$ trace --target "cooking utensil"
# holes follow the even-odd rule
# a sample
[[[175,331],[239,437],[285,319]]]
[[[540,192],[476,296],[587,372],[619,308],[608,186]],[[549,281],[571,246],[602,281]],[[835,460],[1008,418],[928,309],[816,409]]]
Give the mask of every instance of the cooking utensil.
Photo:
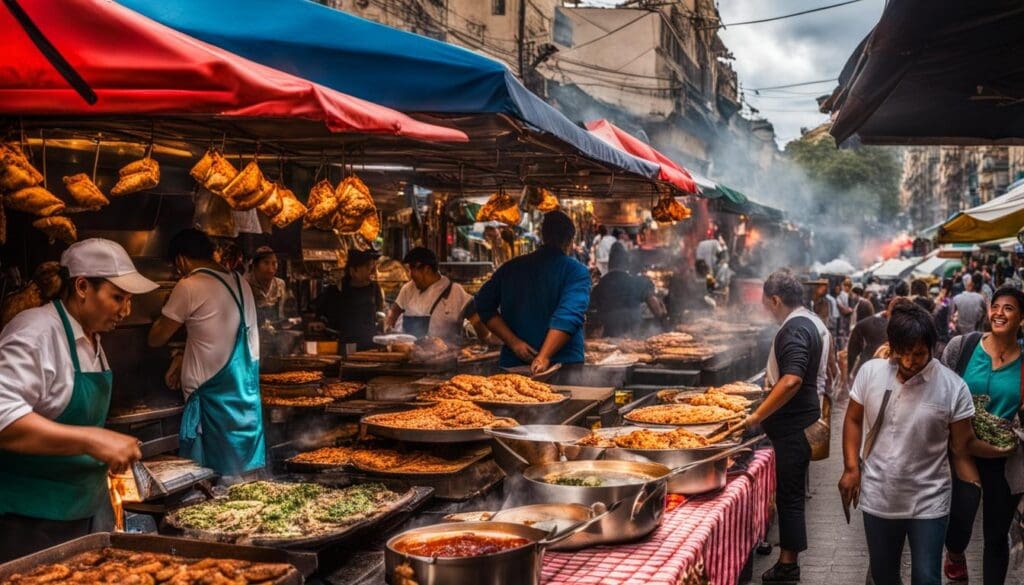
[[[385,578],[388,584],[396,585],[396,569],[403,567],[419,585],[442,585],[478,583],[499,583],[503,585],[539,585],[542,561],[545,550],[582,532],[609,517],[616,509],[614,505],[585,521],[577,523],[560,533],[552,533],[520,524],[503,522],[444,523],[410,530],[389,539],[385,551]],[[412,556],[399,550],[400,545],[411,541],[440,538],[446,535],[455,536],[466,532],[502,538],[516,537],[528,540],[529,544],[517,548],[496,553],[471,557],[447,558]]]
[[[590,434],[586,428],[566,425],[521,425],[516,427],[487,429],[486,433],[493,439],[496,447],[494,450],[496,462],[508,473],[517,472],[528,466],[574,459],[566,454],[565,445],[574,443]]]
[[[572,503],[565,504],[540,504],[521,506],[496,512],[488,519],[495,522],[509,522],[526,525],[546,531],[557,530],[563,530],[567,527],[592,518],[595,513],[593,507]],[[583,531],[561,542],[551,546],[549,550],[577,550],[591,545],[593,540],[587,537],[587,532]]]

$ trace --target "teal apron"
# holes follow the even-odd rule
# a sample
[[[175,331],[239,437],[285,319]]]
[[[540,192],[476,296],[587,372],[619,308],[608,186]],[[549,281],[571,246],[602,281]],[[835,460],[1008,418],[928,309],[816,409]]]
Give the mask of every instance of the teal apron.
[[[265,466],[265,445],[259,383],[259,363],[251,357],[248,345],[248,328],[246,324],[241,283],[236,273],[235,278],[238,294],[214,270],[198,269],[220,281],[225,287],[238,307],[240,319],[233,350],[225,366],[216,374],[192,393],[185,404],[179,436],[180,455],[190,459],[223,475],[236,475]]]
[[[0,514],[15,514],[27,517],[61,521],[80,520],[94,516],[107,499],[107,465],[87,455],[60,456],[25,455],[0,450]],[[59,299],[54,304],[63,324],[74,369],[73,388],[70,401],[55,422],[67,425],[101,427],[105,424],[111,399],[112,373],[105,363],[103,372],[81,372],[75,340],[66,313]]]

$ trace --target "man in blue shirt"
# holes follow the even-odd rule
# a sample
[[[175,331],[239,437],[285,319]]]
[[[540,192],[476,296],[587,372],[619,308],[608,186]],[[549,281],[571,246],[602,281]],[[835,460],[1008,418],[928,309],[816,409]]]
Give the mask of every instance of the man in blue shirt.
[[[583,330],[584,316],[590,301],[591,280],[587,268],[569,255],[576,229],[569,217],[560,210],[545,214],[541,229],[543,246],[533,253],[513,259],[502,265],[475,296],[476,306],[481,319],[504,343],[500,360],[502,368],[529,364],[533,373],[543,372],[553,363],[571,364],[584,362],[584,347]]]

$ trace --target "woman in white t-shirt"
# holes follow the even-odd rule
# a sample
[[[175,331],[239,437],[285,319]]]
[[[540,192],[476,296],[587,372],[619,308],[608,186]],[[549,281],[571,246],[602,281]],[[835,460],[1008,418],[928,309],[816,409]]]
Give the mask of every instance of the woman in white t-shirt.
[[[912,555],[912,584],[917,585],[941,585],[941,562],[952,491],[948,454],[950,447],[958,460],[969,454],[987,457],[992,448],[976,438],[972,426],[974,408],[969,391],[962,379],[931,356],[937,338],[930,313],[910,301],[900,301],[891,306],[887,334],[893,360],[873,359],[862,366],[852,386],[843,432],[844,472],[838,486],[845,505],[859,505],[862,512],[870,560],[870,569],[875,585],[900,584],[901,558],[905,541],[909,539]],[[968,481],[978,482],[977,471]]]

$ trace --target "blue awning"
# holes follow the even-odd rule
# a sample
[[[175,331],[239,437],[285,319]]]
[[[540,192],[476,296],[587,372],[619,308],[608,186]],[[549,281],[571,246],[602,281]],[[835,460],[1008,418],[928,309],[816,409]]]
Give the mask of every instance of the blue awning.
[[[444,114],[505,114],[525,123],[526,129],[553,135],[589,158],[645,178],[657,178],[659,167],[609,146],[582,129],[522,85],[503,64],[463,48],[375,23],[307,0],[117,0],[122,4],[163,24],[257,62],[306,78],[336,90],[405,112]]]

